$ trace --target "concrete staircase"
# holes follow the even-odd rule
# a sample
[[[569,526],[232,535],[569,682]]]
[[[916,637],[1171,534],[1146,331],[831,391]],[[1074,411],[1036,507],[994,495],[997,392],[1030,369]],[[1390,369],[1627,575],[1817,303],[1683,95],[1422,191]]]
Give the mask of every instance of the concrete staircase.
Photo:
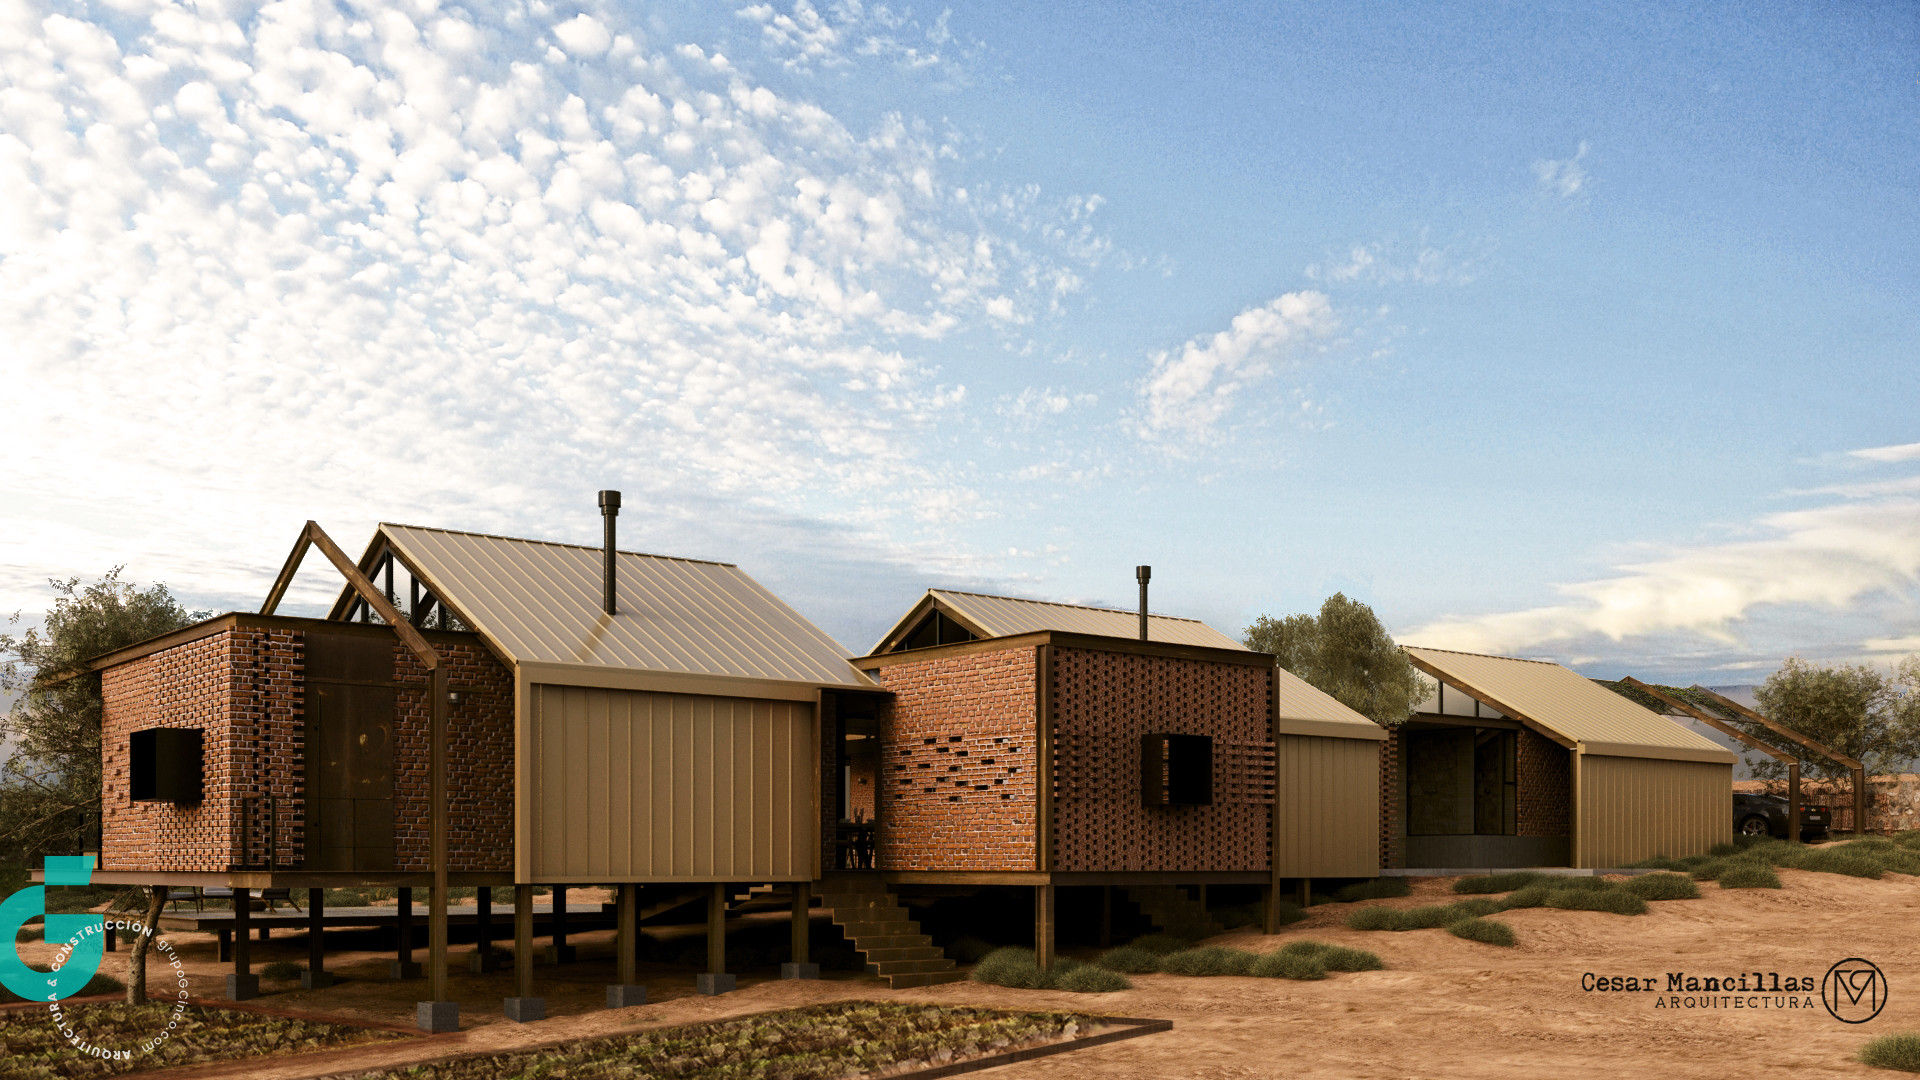
[[[1198,940],[1223,933],[1224,928],[1212,920],[1202,904],[1175,885],[1124,886],[1125,893],[1159,931],[1192,940]]]
[[[924,933],[882,882],[844,879],[822,885],[821,904],[831,910],[832,922],[841,927],[854,948],[865,956],[868,970],[886,979],[890,988],[918,987],[958,981],[965,976]]]

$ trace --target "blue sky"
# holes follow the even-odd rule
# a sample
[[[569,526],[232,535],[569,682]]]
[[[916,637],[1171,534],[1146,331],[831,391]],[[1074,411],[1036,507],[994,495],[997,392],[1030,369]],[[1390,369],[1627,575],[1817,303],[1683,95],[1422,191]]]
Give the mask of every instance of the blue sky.
[[[314,517],[354,549],[379,519],[592,542],[597,487],[624,489],[629,547],[737,561],[858,651],[930,584],[1126,606],[1137,562],[1154,564],[1156,606],[1236,631],[1256,615],[1310,609],[1335,589],[1366,599],[1404,641],[1563,659],[1593,674],[1744,683],[1790,654],[1885,663],[1920,648],[1920,15],[1911,4],[1760,13],[1660,5],[1551,6],[665,4],[661,5],[209,4],[190,11],[115,3],[0,7],[0,404],[12,465],[0,478],[0,607],[36,610],[48,576],[94,575],[117,563],[206,607],[254,607],[302,521]],[[310,611],[332,588],[316,568],[294,597]]]

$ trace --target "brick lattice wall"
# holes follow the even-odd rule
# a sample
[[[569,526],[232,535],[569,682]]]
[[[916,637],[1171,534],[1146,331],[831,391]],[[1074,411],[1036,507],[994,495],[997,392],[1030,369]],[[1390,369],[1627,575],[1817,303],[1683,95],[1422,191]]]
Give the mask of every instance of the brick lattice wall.
[[[1055,794],[1054,869],[1061,871],[1256,871],[1268,867],[1272,779],[1271,670],[1262,667],[1061,647],[1054,650],[1052,701]],[[1214,736],[1214,804],[1200,807],[1148,807],[1142,803],[1140,774],[1141,736],[1154,732]]]
[[[1519,733],[1517,750],[1516,833],[1520,836],[1545,837],[1569,836],[1571,789],[1570,776],[1571,752],[1529,728]]]
[[[876,822],[876,868],[891,870],[1034,870],[1037,839],[1035,650],[1028,647],[883,666],[873,674],[895,695],[879,714],[881,752]]]
[[[514,743],[513,736],[514,685],[511,673],[478,642],[458,644],[437,640],[432,643],[448,668],[448,687],[464,695],[463,703],[448,710],[448,837],[449,869],[456,872],[511,871],[513,850]],[[394,642],[395,713],[394,779],[395,865],[399,872],[430,870],[429,778],[430,732],[429,674],[402,643]]]
[[[1388,868],[1402,868],[1405,864],[1404,824],[1401,790],[1402,739],[1400,725],[1384,725],[1388,738],[1380,745],[1380,866]]]
[[[277,867],[298,866],[304,847],[303,639],[298,630],[243,628],[222,631],[117,666],[102,672],[103,868],[122,870],[222,871],[239,866],[265,866],[270,852]],[[153,727],[200,728],[203,741],[203,800],[195,806],[130,801],[128,739],[132,732]],[[279,805],[277,816],[269,808],[269,796]]]

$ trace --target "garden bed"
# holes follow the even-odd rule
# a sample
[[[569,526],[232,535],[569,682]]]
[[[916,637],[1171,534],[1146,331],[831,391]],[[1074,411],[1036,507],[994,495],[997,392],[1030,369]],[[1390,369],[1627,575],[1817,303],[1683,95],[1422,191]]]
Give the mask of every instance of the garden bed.
[[[665,1080],[726,1080],[749,1077],[759,1080],[834,1080],[850,1076],[944,1076],[1166,1029],[1166,1022],[1104,1018],[1069,1012],[1019,1012],[962,1006],[844,1001],[501,1053],[457,1057],[434,1062],[346,1074],[354,1080],[506,1080],[560,1077],[576,1080],[640,1076]]]
[[[176,1016],[173,1002],[156,1002],[134,1007],[118,1001],[94,1000],[62,1002],[66,1023],[75,1036],[110,1055],[94,1055],[72,1046],[45,1004],[15,1004],[0,1010],[0,1048],[4,1048],[8,1077],[26,1080],[106,1077],[175,1066],[330,1050],[373,1042],[420,1037],[397,1027],[245,1007],[189,1005]],[[162,1033],[167,1038],[148,1049]]]

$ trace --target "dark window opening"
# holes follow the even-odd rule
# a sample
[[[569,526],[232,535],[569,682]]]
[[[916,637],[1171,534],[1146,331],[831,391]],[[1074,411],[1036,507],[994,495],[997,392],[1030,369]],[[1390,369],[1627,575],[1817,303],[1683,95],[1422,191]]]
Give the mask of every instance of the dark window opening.
[[[153,801],[187,805],[198,804],[202,798],[202,731],[194,728],[158,728],[132,732],[129,738],[129,793],[131,801]]]
[[[1148,806],[1191,806],[1210,805],[1213,800],[1212,736],[1157,733],[1142,736],[1142,800]]]
[[[1408,731],[1404,737],[1406,757],[1407,827],[1410,836],[1517,835],[1517,732],[1508,728],[1449,727]]]
[[[976,636],[943,612],[936,610],[931,612],[912,628],[893,651],[901,651],[976,640]]]

